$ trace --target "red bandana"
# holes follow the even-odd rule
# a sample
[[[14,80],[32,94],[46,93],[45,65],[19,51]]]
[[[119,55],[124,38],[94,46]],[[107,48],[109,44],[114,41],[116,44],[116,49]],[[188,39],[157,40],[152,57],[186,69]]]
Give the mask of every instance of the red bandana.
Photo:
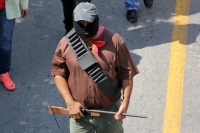
[[[97,33],[94,38],[91,39],[92,44],[91,48],[95,51],[94,52],[98,54],[98,49],[99,47],[103,47],[104,46],[106,42],[104,41],[97,41],[98,38],[99,40],[99,38],[102,34],[103,33],[105,28],[103,26],[99,26],[98,32]]]

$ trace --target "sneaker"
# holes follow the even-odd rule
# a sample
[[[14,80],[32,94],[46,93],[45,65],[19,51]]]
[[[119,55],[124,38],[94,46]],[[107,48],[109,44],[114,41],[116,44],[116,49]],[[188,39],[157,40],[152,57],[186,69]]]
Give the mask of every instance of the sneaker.
[[[5,73],[0,75],[0,82],[2,82],[7,90],[11,91],[15,89],[15,83],[11,80],[8,72]]]

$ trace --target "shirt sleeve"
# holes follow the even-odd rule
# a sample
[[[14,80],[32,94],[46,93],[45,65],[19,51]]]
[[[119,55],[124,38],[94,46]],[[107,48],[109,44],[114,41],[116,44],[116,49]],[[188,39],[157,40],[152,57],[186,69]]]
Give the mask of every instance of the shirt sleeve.
[[[119,47],[118,56],[118,68],[119,66],[118,74],[120,79],[123,80],[128,79],[132,79],[135,75],[139,73],[138,69],[131,55],[130,54],[130,53],[125,42],[123,40]]]
[[[28,9],[28,6],[29,0],[20,0],[19,3],[20,1],[20,5],[22,9]]]
[[[66,42],[67,43],[65,39],[64,41],[64,37],[59,43],[55,51],[52,62],[51,67],[51,75],[55,76],[56,75],[65,76],[69,74],[69,71],[66,64],[65,59],[63,55],[64,55],[64,50],[66,46]]]

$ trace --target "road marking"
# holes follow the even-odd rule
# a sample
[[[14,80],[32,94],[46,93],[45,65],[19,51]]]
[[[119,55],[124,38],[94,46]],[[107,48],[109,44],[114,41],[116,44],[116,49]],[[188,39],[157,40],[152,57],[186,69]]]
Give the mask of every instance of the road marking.
[[[166,98],[166,102],[165,113],[164,118],[163,133],[180,133],[181,111],[182,113],[182,99],[184,80],[184,72],[186,53],[186,44],[187,38],[188,20],[189,8],[190,4],[190,0],[176,0],[176,6],[174,20],[174,25],[172,37],[171,51],[170,62],[168,78],[167,94]]]

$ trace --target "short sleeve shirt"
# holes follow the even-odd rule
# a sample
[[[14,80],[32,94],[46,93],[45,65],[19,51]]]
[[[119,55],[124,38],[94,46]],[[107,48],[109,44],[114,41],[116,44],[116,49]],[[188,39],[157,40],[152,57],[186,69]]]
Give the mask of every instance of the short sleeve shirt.
[[[116,101],[111,101],[108,97],[99,90],[97,86],[87,74],[80,66],[74,54],[70,48],[65,37],[63,37],[60,41],[57,47],[52,61],[51,72],[52,75],[56,75],[65,76],[68,83],[71,94],[75,101],[80,103],[86,107],[101,107],[108,106],[114,103]],[[98,40],[104,41],[107,43],[98,49],[98,55],[92,49],[91,51],[101,66],[114,81],[119,85],[122,80],[132,79],[135,75],[139,72],[130,54],[126,44],[121,36],[120,36],[109,29],[105,28],[105,29],[101,36]]]

